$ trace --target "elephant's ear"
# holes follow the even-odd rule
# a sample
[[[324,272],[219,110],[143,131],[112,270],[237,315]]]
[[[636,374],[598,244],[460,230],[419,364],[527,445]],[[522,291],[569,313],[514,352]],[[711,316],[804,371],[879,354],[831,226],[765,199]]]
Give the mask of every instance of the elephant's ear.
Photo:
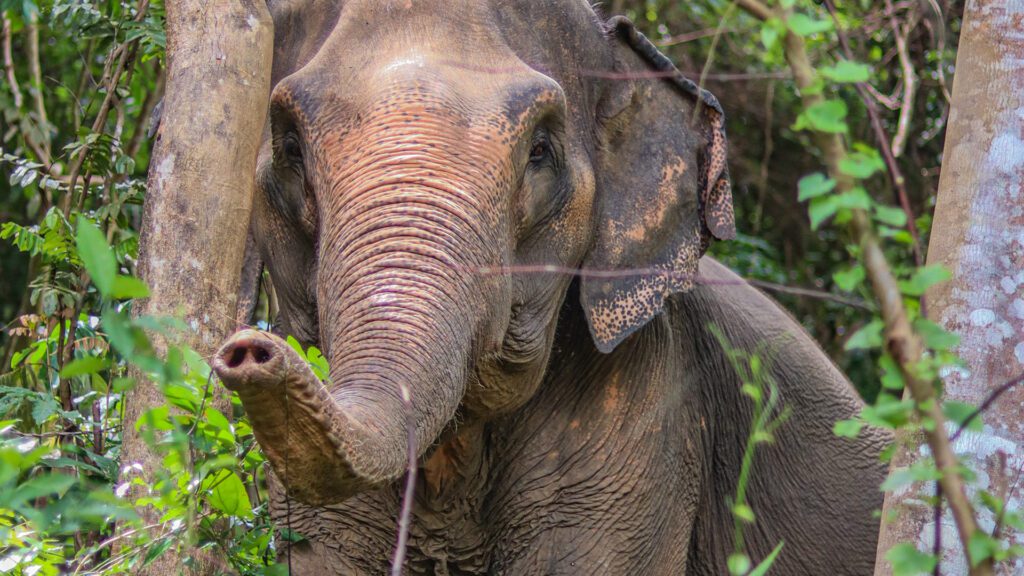
[[[614,17],[608,23],[615,52],[616,70],[610,77],[598,114],[603,137],[596,168],[596,238],[583,264],[586,271],[636,270],[638,274],[584,274],[581,283],[581,299],[596,346],[606,353],[660,312],[667,296],[692,289],[698,261],[713,238],[730,239],[736,235],[727,165],[724,115],[716,98],[687,79],[624,17]]]

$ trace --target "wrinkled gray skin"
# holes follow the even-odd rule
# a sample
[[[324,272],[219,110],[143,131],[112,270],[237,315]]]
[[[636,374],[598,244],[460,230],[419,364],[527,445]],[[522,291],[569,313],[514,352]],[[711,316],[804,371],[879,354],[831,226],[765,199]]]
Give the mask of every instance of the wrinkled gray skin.
[[[734,349],[767,352],[769,368],[791,413],[772,444],[758,447],[748,492],[758,523],[745,528],[746,548],[756,561],[785,540],[775,575],[869,574],[874,560],[884,433],[868,429],[856,441],[832,436],[833,422],[855,415],[862,405],[850,385],[787,313],[716,262],[701,256],[710,240],[733,235],[722,117],[713,99],[672,78],[625,20],[606,23],[583,0],[350,0],[271,1],[276,37],[270,128],[260,161],[253,230],[281,301],[280,331],[321,347],[331,362],[330,380],[321,384],[278,337],[249,331],[232,337],[213,364],[225,383],[239,393],[272,468],[272,514],[306,539],[285,550],[295,574],[382,574],[395,546],[408,434],[406,424],[412,421],[420,464],[405,571],[417,574],[724,574],[734,535],[728,500],[734,495],[752,407],[710,326],[716,326]],[[621,275],[544,273],[530,267],[542,264],[593,271],[649,268],[676,272]]]

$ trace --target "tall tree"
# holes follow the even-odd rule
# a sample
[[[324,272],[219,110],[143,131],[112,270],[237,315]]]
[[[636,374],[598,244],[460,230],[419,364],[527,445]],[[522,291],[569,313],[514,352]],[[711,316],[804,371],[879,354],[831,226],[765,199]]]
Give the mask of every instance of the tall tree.
[[[967,3],[963,22],[943,164],[927,263],[941,264],[953,273],[953,281],[934,287],[927,295],[928,313],[932,319],[962,338],[957,350],[967,369],[951,371],[944,379],[946,400],[978,405],[995,398],[986,409],[982,431],[958,433],[958,426],[949,427],[954,447],[964,465],[980,473],[974,491],[984,490],[1009,503],[1014,498],[1015,478],[1024,465],[1024,427],[1024,387],[1013,387],[1024,371],[1024,231],[1021,196],[1024,191],[1024,136],[1021,112],[1024,108],[1024,76],[1019,69],[1024,57],[1024,38],[1020,33],[1020,19],[1024,14],[1024,0],[974,0]],[[898,542],[912,541],[929,553],[938,536],[944,574],[982,573],[969,566],[949,510],[937,522],[931,503],[920,495],[932,493],[932,487],[918,484],[915,489],[887,493],[883,518],[898,512],[897,521],[883,522],[876,575],[892,574],[892,567],[883,557]],[[976,505],[980,533],[968,553],[975,564],[981,561],[987,547],[985,532],[1022,544],[1021,534],[1008,534],[1000,515]],[[906,468],[922,460],[920,451],[906,449],[898,455],[893,469]]]
[[[151,297],[143,303],[141,314],[182,316],[191,330],[181,336],[182,342],[207,357],[235,326],[235,313],[247,230],[251,208],[255,163],[269,98],[273,25],[265,3],[258,0],[168,0],[166,4],[167,56],[169,72],[161,122],[151,162],[140,243],[139,272],[151,289]],[[132,425],[145,410],[162,404],[165,400],[153,384],[141,380],[127,396],[122,466],[141,465],[142,478],[152,481],[160,464],[159,456],[146,444]],[[144,572],[152,575],[179,574],[190,555],[203,563],[198,555],[167,553],[157,558]],[[139,510],[146,525],[160,525],[152,508]]]

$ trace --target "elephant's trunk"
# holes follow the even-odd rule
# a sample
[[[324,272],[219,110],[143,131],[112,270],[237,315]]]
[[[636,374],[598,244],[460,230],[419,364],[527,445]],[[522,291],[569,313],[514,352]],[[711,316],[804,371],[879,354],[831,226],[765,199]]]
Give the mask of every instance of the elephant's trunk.
[[[238,390],[258,438],[277,474],[296,498],[314,504],[335,503],[367,488],[399,478],[406,468],[409,422],[414,426],[418,456],[437,439],[460,405],[468,377],[472,347],[481,344],[476,333],[483,311],[481,278],[468,271],[483,259],[477,234],[468,222],[480,222],[480,216],[466,214],[472,208],[464,189],[401,176],[403,169],[392,167],[388,181],[376,180],[370,190],[351,186],[334,197],[344,200],[331,214],[327,231],[320,240],[317,300],[319,304],[321,341],[330,360],[330,383],[320,383],[296,353],[276,337],[249,331],[237,334],[214,359],[215,368],[228,387]]]

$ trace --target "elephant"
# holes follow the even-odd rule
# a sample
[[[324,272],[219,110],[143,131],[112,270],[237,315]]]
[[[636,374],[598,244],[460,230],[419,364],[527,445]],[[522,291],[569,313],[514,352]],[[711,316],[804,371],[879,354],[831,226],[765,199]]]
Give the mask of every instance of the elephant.
[[[391,565],[409,470],[415,472],[402,571],[409,574],[726,574],[735,534],[733,507],[754,410],[730,353],[760,354],[789,418],[754,453],[747,491],[756,522],[742,525],[744,551],[756,562],[784,542],[772,571],[785,575],[870,574],[874,563],[887,431],[867,427],[855,439],[834,436],[834,422],[858,415],[863,402],[840,371],[786,311],[705,253],[711,242],[735,236],[723,109],[713,95],[687,79],[624,17],[607,18],[584,0],[271,0],[275,31],[271,103],[258,166],[251,230],[276,292],[280,315],[272,333],[246,329],[230,337],[211,362],[224,385],[237,392],[267,461],[272,518],[302,537],[277,546],[295,574],[382,574]],[[323,350],[330,376],[322,381],[280,335]]]

